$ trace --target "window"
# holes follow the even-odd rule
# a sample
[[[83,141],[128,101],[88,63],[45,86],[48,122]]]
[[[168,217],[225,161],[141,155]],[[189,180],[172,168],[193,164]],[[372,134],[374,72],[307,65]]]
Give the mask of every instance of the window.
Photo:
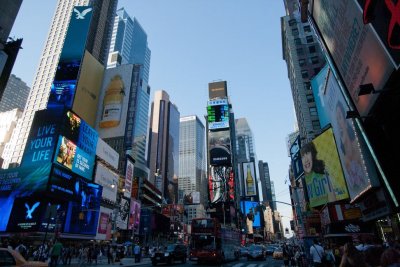
[[[298,55],[304,55],[304,51],[303,48],[297,48],[297,50],[296,50]]]
[[[296,25],[297,21],[296,23],[296,19],[293,19],[289,20],[289,26],[293,26]]]
[[[313,95],[307,95],[306,94],[307,102],[310,103],[314,102],[314,98]]]
[[[312,121],[312,124],[315,130],[315,127],[320,127],[320,125],[319,121]]]
[[[303,70],[302,72],[301,70],[302,76],[302,78],[308,78],[309,77],[308,72],[307,70]]]
[[[300,38],[296,38],[295,37],[294,42],[296,45],[300,45],[301,43],[301,39]]]
[[[321,68],[317,67],[319,68],[314,68],[314,70],[315,74],[319,73]]]
[[[308,47],[310,53],[315,53],[316,51],[316,47],[313,45]]]
[[[306,32],[311,32],[311,27],[308,25],[307,25],[303,27],[305,33]]]
[[[304,59],[300,59],[299,62],[300,67],[302,67],[306,65],[306,60]]]
[[[293,29],[292,30],[292,35],[297,36],[295,35],[299,35],[299,32],[297,28]]]
[[[306,39],[307,43],[313,43],[314,39],[313,41],[313,36],[309,35],[311,36],[306,36]]]
[[[312,116],[318,116],[316,107],[311,107],[309,109],[311,117]]]
[[[319,62],[318,56],[314,56],[310,58],[312,64],[318,64]]]

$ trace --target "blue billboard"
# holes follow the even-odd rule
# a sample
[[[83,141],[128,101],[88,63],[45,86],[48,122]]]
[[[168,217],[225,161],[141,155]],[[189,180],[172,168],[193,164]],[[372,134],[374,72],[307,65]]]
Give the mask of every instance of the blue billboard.
[[[319,119],[321,127],[322,128],[329,124],[330,120],[329,115],[325,112],[328,108],[329,102],[324,99],[324,96],[326,92],[327,86],[328,75],[330,71],[328,65],[325,65],[318,74],[314,76],[311,81],[311,85],[313,92],[314,98],[316,105]]]
[[[246,215],[250,213],[253,213],[254,216],[253,227],[261,227],[261,221],[262,209],[258,202],[248,201],[241,201],[242,212],[243,210],[245,215]]]
[[[95,155],[90,155],[80,148],[74,143],[70,140],[63,136],[59,136],[56,152],[54,156],[54,163],[56,163],[67,168],[73,172],[89,180],[92,180],[93,170],[94,165],[95,161]]]
[[[61,167],[62,166],[53,165],[53,169],[50,175],[48,185],[48,189],[49,195],[56,197],[59,199],[70,200],[68,201],[74,200],[79,200],[80,184],[80,180],[79,176],[70,171],[65,168]]]
[[[75,6],[71,15],[70,21],[61,53],[54,80],[51,86],[51,90],[47,106],[48,108],[61,107],[71,108],[73,103],[80,68],[85,50],[86,42],[92,15],[92,7],[88,6]]]

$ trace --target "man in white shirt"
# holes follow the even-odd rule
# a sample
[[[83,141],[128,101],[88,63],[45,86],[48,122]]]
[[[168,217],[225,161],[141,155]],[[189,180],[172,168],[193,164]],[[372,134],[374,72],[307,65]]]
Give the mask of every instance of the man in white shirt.
[[[323,247],[319,245],[316,239],[314,239],[314,243],[310,248],[310,254],[312,258],[314,267],[318,267],[322,266],[322,257],[323,257],[325,252],[324,251]]]

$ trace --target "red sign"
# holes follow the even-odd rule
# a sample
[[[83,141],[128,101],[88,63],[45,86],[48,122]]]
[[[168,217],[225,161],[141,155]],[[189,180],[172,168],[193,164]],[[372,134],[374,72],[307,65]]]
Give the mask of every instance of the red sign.
[[[98,233],[101,234],[107,234],[107,228],[109,220],[110,215],[102,212],[100,214],[100,218],[98,228]]]

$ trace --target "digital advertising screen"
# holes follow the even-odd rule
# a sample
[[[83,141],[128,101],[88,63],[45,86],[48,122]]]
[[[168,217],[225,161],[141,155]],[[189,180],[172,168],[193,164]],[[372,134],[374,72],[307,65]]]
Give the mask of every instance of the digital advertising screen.
[[[24,152],[21,164],[21,167],[36,167],[39,165],[47,163],[52,161],[54,150],[58,140],[58,136],[60,129],[60,118],[62,117],[63,109],[58,109],[56,110],[44,110],[36,111],[27,141]]]
[[[342,200],[349,198],[349,196],[346,185],[333,134],[332,128],[329,128],[313,140],[302,147],[300,152],[304,171],[310,205],[310,207],[315,207]]]
[[[210,165],[215,166],[223,165],[226,166],[232,166],[231,157],[232,152],[231,147],[230,130],[225,130],[223,131],[209,131],[208,136],[209,147],[210,159]]]
[[[316,104],[317,102],[318,113],[325,114],[325,119],[321,121],[321,127],[325,127],[330,123],[332,127],[334,136],[337,144],[337,148],[347,186],[351,201],[354,201],[370,189],[379,185],[376,168],[371,155],[358,127],[353,119],[346,119],[346,113],[350,110],[341,91],[338,83],[332,71],[326,71],[324,67],[322,71],[327,73],[325,82],[326,86],[322,87],[317,84],[321,83],[312,83]]]
[[[102,163],[98,162],[96,166],[95,178],[95,182],[98,184],[102,185],[103,187],[102,197],[113,202],[116,202],[117,194],[119,179],[119,175],[113,171],[112,171],[104,165]]]
[[[78,200],[80,196],[79,197],[80,189],[80,178],[75,174],[64,167],[60,167],[56,165],[53,165],[53,169],[49,178],[48,191],[50,194],[58,198],[61,198],[65,200]]]
[[[232,192],[229,183],[231,177],[232,179],[232,167],[220,166],[211,166],[209,170],[210,171],[209,176],[208,182],[209,194],[209,198],[211,203],[216,203],[229,200]]]
[[[88,182],[84,179],[80,179],[80,190],[79,197],[78,201],[69,201],[65,219],[64,231],[62,231],[66,233],[88,235],[96,235],[99,216],[101,196],[102,194],[102,186],[97,184]]]
[[[241,201],[241,206],[243,211],[246,216],[251,213],[254,215],[253,227],[261,227],[261,219],[262,209],[258,202],[246,201]]]
[[[229,104],[227,99],[218,99],[216,100],[210,100],[208,101],[207,110],[208,126],[209,130],[221,129],[225,128],[229,128]]]
[[[130,211],[130,200],[126,198],[122,197],[121,200],[121,202],[119,204],[119,211],[117,215],[117,220],[116,222],[117,228],[124,230],[127,230],[128,228],[128,223]]]
[[[130,198],[131,196],[132,189],[132,185],[134,170],[134,164],[132,160],[128,156],[126,159],[125,182],[124,180],[125,183],[124,188],[125,188],[124,195],[125,197]]]
[[[300,135],[298,135],[293,143],[290,148],[291,165],[292,165],[293,174],[295,178],[295,179],[299,179],[303,173],[303,168],[301,160],[300,151],[301,146]]]
[[[99,219],[97,233],[95,239],[98,240],[111,240],[112,236],[111,234],[112,228],[113,213],[112,209],[101,206],[100,209]]]
[[[131,199],[130,208],[129,220],[128,225],[128,229],[130,230],[134,229],[135,234],[139,234],[140,215],[141,211],[141,206],[140,202]]]
[[[255,173],[255,166],[254,162],[245,162],[247,163],[243,163],[243,176],[244,182],[243,180],[245,191],[245,195],[248,196],[253,196],[257,195],[257,181]]]
[[[63,136],[59,136],[59,142],[58,140],[57,148],[54,159],[54,162],[59,164],[71,170],[75,173],[89,180],[92,180],[93,171],[95,156],[91,156],[84,151],[78,147],[71,141]]]

